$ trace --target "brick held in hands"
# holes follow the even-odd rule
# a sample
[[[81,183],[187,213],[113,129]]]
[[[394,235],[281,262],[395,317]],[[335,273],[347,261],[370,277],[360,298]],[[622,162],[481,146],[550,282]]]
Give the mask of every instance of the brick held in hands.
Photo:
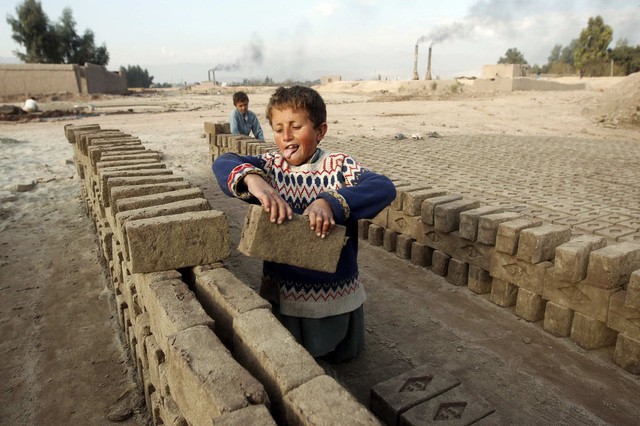
[[[287,220],[282,224],[271,223],[269,213],[265,212],[261,206],[251,205],[247,213],[238,249],[243,254],[265,260],[325,272],[335,272],[340,255],[345,242],[346,227],[337,224],[333,231],[324,238],[318,237],[315,232],[310,230],[309,219],[305,216],[294,214],[293,220]]]
[[[128,221],[125,225],[127,242],[129,249],[131,273],[144,273],[176,269],[184,267],[215,263],[228,257],[230,253],[229,242],[229,230],[226,216],[221,211],[210,210],[199,212],[191,212],[144,219]]]

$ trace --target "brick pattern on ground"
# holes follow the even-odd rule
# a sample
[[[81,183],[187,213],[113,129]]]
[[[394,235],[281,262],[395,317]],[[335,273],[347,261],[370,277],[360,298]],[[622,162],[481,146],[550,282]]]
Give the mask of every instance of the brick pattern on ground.
[[[360,425],[379,425],[379,420],[325,372],[274,317],[267,302],[225,268],[221,262],[230,255],[229,227],[224,213],[212,209],[202,192],[168,170],[160,153],[147,151],[137,138],[113,129],[100,129],[100,125],[66,125],[64,134],[73,146],[75,166],[82,181],[81,193],[88,214],[94,222],[99,245],[111,282],[118,322],[123,330],[153,424],[193,425],[208,424],[341,424],[355,417]],[[243,153],[259,151],[267,145],[255,139],[224,135],[225,149],[232,147]]]

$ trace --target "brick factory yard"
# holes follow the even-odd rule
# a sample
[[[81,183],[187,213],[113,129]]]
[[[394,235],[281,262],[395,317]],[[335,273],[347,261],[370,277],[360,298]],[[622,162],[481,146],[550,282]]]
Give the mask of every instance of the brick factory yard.
[[[202,189],[213,208],[225,212],[231,227],[232,248],[237,246],[246,204],[224,197],[212,178],[203,122],[227,121],[233,90],[196,87],[190,90],[143,93],[133,96],[67,100],[51,97],[39,101],[43,110],[83,110],[89,115],[0,122],[0,356],[0,425],[108,424],[120,414],[125,424],[146,424],[149,420],[135,387],[133,369],[120,330],[91,220],[84,213],[79,184],[63,125],[99,123],[102,129],[117,129],[139,137],[148,149],[162,151],[168,169]],[[476,93],[466,87],[453,91],[442,87],[431,92],[413,92],[397,82],[357,82],[319,87],[328,105],[329,132],[324,147],[351,153],[367,166],[400,181],[441,187],[480,200],[506,199],[524,205],[527,212],[555,223],[575,224],[576,231],[592,232],[579,224],[598,222],[597,231],[610,242],[640,242],[640,135],[638,124],[640,77],[635,75],[626,78],[562,79],[558,81],[587,83],[584,91]],[[477,295],[382,249],[361,241],[360,265],[368,296],[365,308],[367,331],[365,351],[352,363],[323,366],[367,407],[371,387],[424,364],[453,375],[497,410],[486,424],[639,425],[640,378],[611,363],[613,347],[587,351],[566,339],[556,338],[513,314],[513,308],[499,308],[484,295]],[[253,288],[259,287],[260,262],[232,251],[225,266]],[[623,213],[628,219],[614,223],[603,216],[580,222],[569,207],[580,204],[587,213],[591,204]],[[273,136],[264,117],[264,107],[273,88],[248,89],[251,109],[258,114],[269,140]],[[394,138],[400,132],[408,139]]]

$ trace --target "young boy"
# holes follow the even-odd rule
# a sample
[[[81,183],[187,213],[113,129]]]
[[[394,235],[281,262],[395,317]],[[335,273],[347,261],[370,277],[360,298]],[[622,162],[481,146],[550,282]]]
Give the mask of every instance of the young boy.
[[[231,130],[231,133],[249,135],[251,131],[254,137],[260,140],[264,140],[263,130],[255,113],[254,113],[248,109],[249,103],[249,99],[246,93],[240,91],[233,94],[234,109],[231,113],[229,118]]]
[[[260,203],[269,214],[272,222],[280,224],[292,217],[293,213],[308,215],[311,231],[321,238],[327,235],[338,223],[346,226],[348,239],[342,250],[336,273],[325,273],[272,262],[264,262],[262,283],[260,293],[272,303],[274,313],[295,338],[315,357],[321,357],[334,362],[341,362],[355,357],[364,345],[364,317],[362,305],[366,298],[357,265],[358,220],[375,216],[396,197],[395,186],[388,178],[368,170],[347,154],[326,152],[317,147],[327,133],[326,106],[319,93],[308,87],[294,86],[289,88],[279,87],[271,97],[265,113],[273,130],[278,151],[255,156],[241,156],[231,153],[223,154],[213,163],[213,172],[223,192],[255,204]]]

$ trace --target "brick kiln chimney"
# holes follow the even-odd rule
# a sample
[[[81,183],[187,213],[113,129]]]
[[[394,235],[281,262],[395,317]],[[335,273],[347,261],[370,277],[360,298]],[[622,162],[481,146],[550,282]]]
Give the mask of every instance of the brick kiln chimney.
[[[414,60],[414,65],[413,76],[413,80],[419,80],[418,69],[418,44],[415,45]]]
[[[429,46],[428,53],[428,59],[426,77],[425,75],[425,80],[430,80],[432,79],[431,70],[431,58],[432,50],[431,46]]]

